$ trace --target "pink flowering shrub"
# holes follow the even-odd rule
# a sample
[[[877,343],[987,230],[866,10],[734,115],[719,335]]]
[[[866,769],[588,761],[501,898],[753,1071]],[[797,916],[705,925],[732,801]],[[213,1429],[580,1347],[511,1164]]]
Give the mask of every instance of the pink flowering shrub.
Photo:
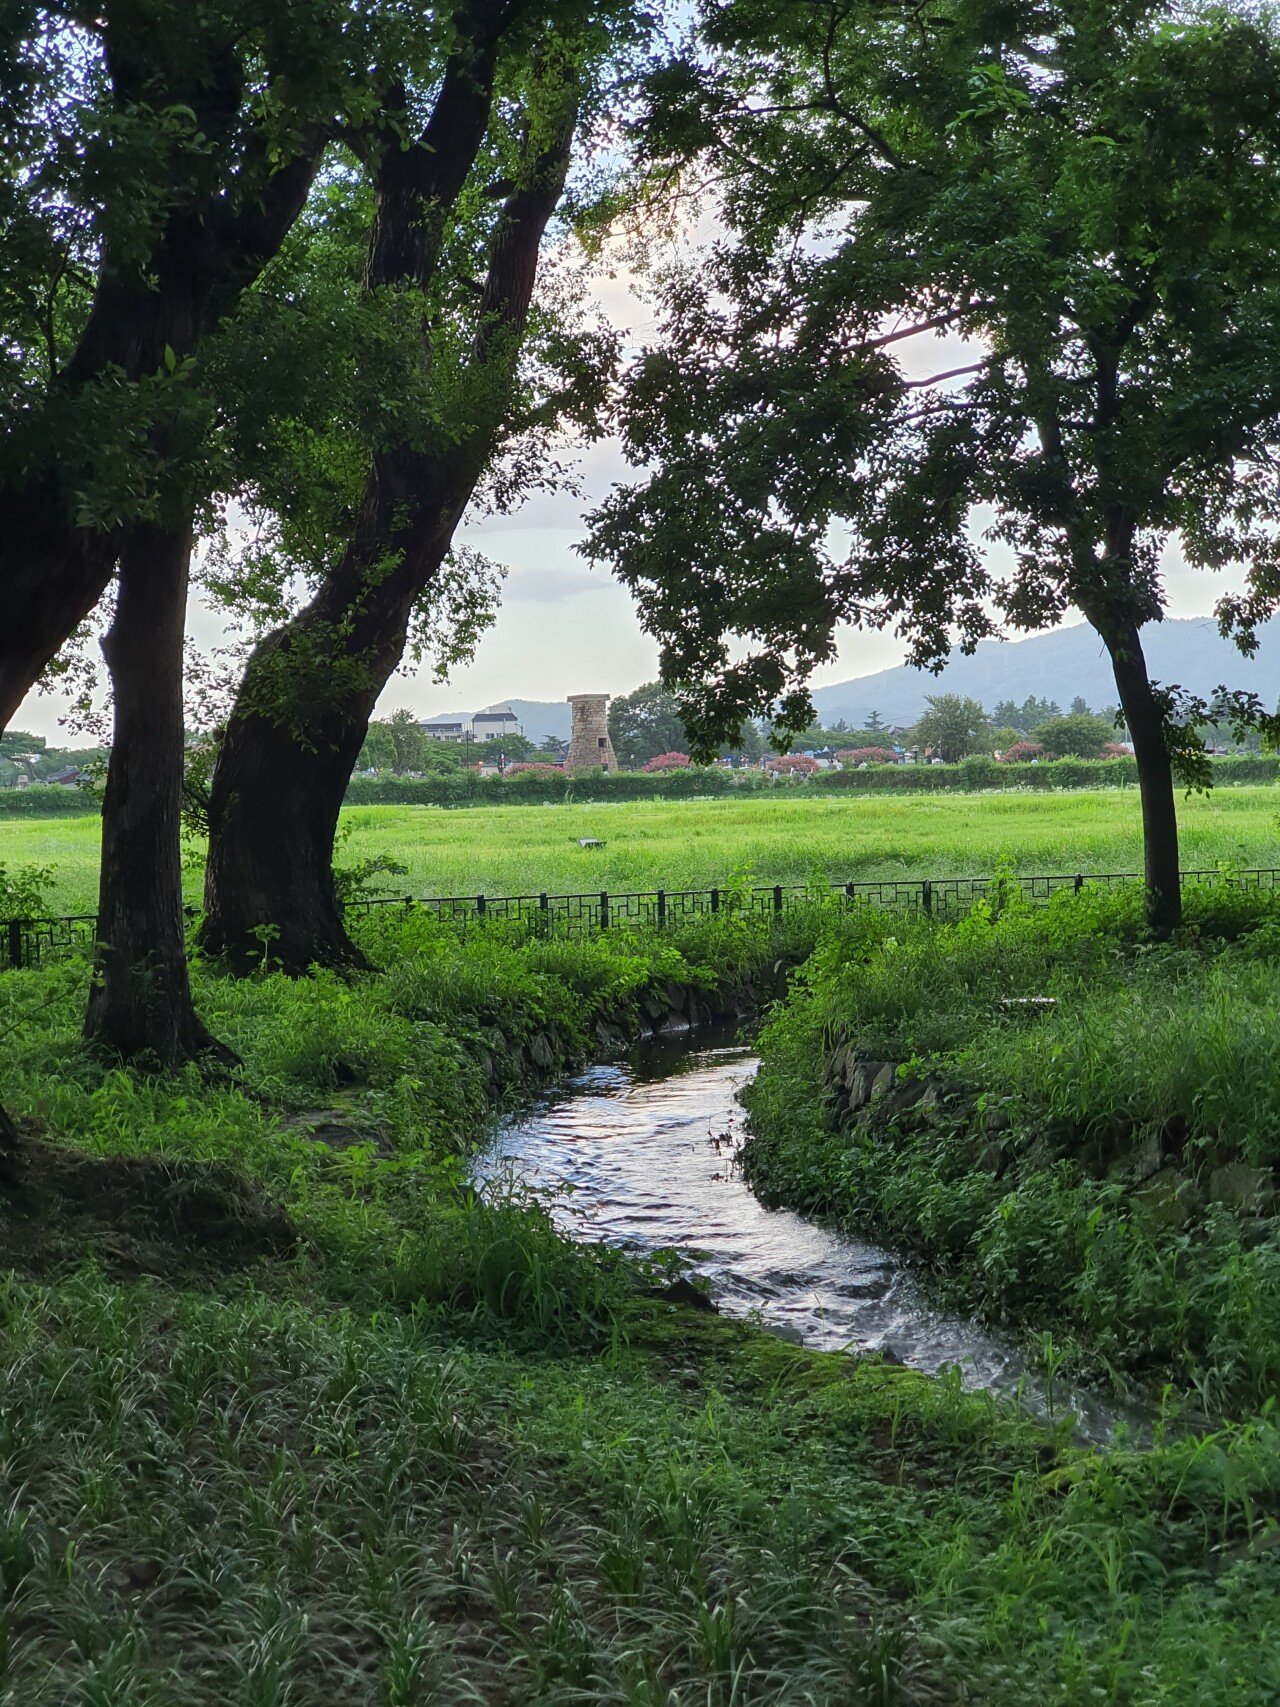
[[[1105,759],[1127,758],[1132,756],[1132,750],[1122,743],[1106,743],[1101,750],[1100,756]]]
[[[767,760],[765,768],[768,772],[785,775],[811,775],[821,768],[816,760],[804,754],[789,754],[780,756]]]
[[[563,775],[563,766],[547,762],[536,762],[530,761],[510,764],[506,768],[505,774],[509,776],[519,774],[535,773]]]
[[[1016,742],[1004,751],[1001,762],[1010,763],[1022,763],[1041,758],[1044,754],[1044,750],[1041,744],[1033,742]]]
[[[666,772],[689,767],[691,762],[688,754],[672,751],[655,756],[642,766],[642,771],[647,774]]]
[[[896,762],[898,756],[890,749],[874,746],[844,750],[836,754],[836,759],[843,764],[859,765],[864,764],[891,764]]]

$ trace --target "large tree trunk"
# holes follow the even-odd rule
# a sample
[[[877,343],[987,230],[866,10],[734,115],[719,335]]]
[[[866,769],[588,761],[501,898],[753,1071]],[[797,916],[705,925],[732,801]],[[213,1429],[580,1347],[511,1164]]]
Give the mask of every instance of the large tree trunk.
[[[191,997],[185,949],[181,885],[180,819],[183,773],[183,646],[191,538],[191,526],[151,526],[132,529],[122,552],[117,606],[112,626],[102,644],[114,692],[114,734],[104,800],[97,959],[87,1009],[84,1034],[98,1046],[127,1058],[146,1057],[169,1066],[216,1047],[196,1015]]]
[[[507,197],[493,237],[472,354],[480,402],[467,426],[375,452],[357,522],[343,555],[306,610],[260,644],[249,662],[213,776],[202,946],[241,969],[260,961],[264,944],[274,964],[297,976],[312,966],[360,966],[364,960],[346,933],[333,891],[332,856],[338,814],[377,699],[402,657],[414,606],[436,576],[498,433],[533,290],[541,239],[563,189],[577,107],[569,84],[555,134],[530,154],[526,178]],[[380,161],[367,277],[371,287],[427,288],[439,257],[446,213],[463,188],[487,127],[499,28],[486,3],[475,39],[454,52],[423,140],[407,150],[393,141]]]
[[[1178,830],[1173,772],[1166,740],[1163,715],[1150,683],[1139,631],[1135,624],[1123,624],[1103,630],[1123,711],[1134,748],[1142,804],[1147,919],[1152,931],[1166,936],[1181,924],[1182,914]]]
[[[363,968],[368,962],[348,936],[335,893],[332,858],[339,813],[381,683],[374,689],[350,687],[337,710],[299,741],[293,719],[279,720],[252,707],[293,637],[287,629],[270,636],[255,649],[218,754],[209,797],[210,838],[205,881],[205,911],[200,940],[202,950],[225,958],[233,971],[241,974],[265,963],[292,976],[304,976],[312,967]]]

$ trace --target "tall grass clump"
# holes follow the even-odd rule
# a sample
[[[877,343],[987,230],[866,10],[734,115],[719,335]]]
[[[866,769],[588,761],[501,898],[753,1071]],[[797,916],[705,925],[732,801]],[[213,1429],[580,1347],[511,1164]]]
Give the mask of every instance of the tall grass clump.
[[[955,926],[864,919],[834,925],[803,975],[801,997],[771,1020],[762,1038],[762,1072],[748,1093],[753,1129],[744,1160],[751,1181],[769,1200],[840,1218],[903,1246],[934,1270],[947,1290],[995,1321],[1058,1335],[1077,1364],[1124,1386],[1173,1380],[1214,1410],[1262,1404],[1280,1390],[1279,1072],[1275,1052],[1280,935],[1271,903],[1221,884],[1191,895],[1189,926],[1173,944],[1144,941],[1136,896],[1087,894],[1033,909],[1007,894],[1003,908],[984,905]],[[899,1085],[927,1087],[923,1101],[909,1089],[851,1107],[840,1085],[857,1059],[892,1065]]]

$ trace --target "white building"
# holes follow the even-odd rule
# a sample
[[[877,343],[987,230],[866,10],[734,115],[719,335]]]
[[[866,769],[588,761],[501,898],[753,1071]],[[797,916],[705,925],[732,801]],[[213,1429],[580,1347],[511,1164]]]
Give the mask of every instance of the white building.
[[[520,727],[515,713],[509,708],[476,713],[471,720],[471,728],[472,738],[478,741],[520,733]]]
[[[420,727],[427,739],[445,742],[480,742],[522,732],[516,714],[508,708],[481,712],[468,716],[440,717],[421,722]]]

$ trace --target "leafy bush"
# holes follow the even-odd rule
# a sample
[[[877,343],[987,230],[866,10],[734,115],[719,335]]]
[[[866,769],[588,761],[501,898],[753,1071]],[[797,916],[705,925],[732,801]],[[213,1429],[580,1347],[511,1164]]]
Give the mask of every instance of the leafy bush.
[[[685,769],[690,766],[691,760],[686,753],[671,751],[653,757],[641,767],[643,774],[653,774]]]
[[[1044,753],[1044,748],[1040,743],[1032,741],[1019,741],[1009,746],[1000,756],[1000,762],[1007,764],[1027,763],[1040,758]],[[1108,756],[1123,756],[1118,754]]]
[[[1116,1379],[1170,1378],[1217,1408],[1261,1403],[1280,1386],[1280,1144],[1273,1113],[1280,1100],[1280,1064],[1273,1041],[1279,1027],[1280,905],[1224,880],[1188,888],[1188,928],[1180,943],[1155,947],[1144,942],[1139,895],[1097,890],[1031,907],[1012,890],[954,925],[888,918],[869,909],[833,922],[803,977],[804,999],[776,1012],[762,1034],[762,1072],[747,1093],[753,1132],[742,1159],[753,1184],[768,1200],[836,1218],[916,1251],[969,1309],[1061,1340],[1081,1368]],[[829,1081],[838,1050],[848,1050],[944,1088],[936,1107],[834,1124]],[[1259,1192],[1254,1214],[1237,1194]]]
[[[33,784],[24,789],[12,788],[0,789],[0,816],[40,818],[50,816],[82,816],[100,812],[100,801],[95,791],[88,788],[72,788],[49,784]]]
[[[766,760],[765,771],[777,775],[796,777],[808,777],[818,772],[821,768],[816,760],[804,754],[785,754]]]

